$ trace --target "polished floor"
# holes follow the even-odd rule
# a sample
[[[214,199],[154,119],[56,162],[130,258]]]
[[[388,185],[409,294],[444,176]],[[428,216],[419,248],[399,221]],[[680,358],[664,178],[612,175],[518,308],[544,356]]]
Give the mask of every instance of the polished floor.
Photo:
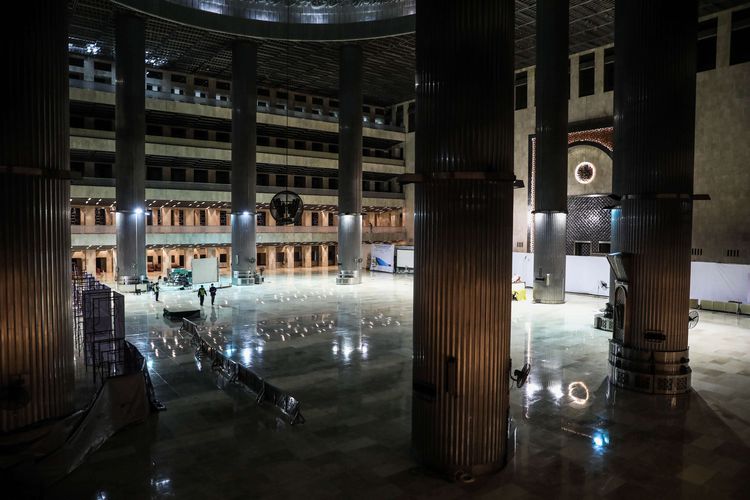
[[[218,348],[301,400],[305,424],[291,427],[277,410],[256,405],[254,395],[236,386],[225,386],[207,366],[198,367],[188,340],[179,334],[178,324],[165,321],[161,314],[163,306],[197,306],[197,295],[186,291],[164,291],[158,304],[148,295],[126,297],[128,337],[147,355],[157,395],[169,409],[117,434],[72,474],[49,491],[49,498],[399,498],[410,497],[443,498],[477,497],[492,498],[746,498],[750,487],[750,318],[705,312],[690,334],[694,392],[675,400],[610,390],[606,379],[607,335],[592,328],[592,316],[604,299],[572,295],[562,307],[513,303],[512,354],[515,365],[531,362],[531,379],[525,387],[512,390],[512,417],[517,427],[514,458],[501,473],[466,484],[447,481],[414,463],[409,450],[411,377],[412,277],[370,274],[359,287],[336,287],[331,273],[281,272],[269,275],[264,286],[220,289],[214,308],[207,297],[202,320]]]

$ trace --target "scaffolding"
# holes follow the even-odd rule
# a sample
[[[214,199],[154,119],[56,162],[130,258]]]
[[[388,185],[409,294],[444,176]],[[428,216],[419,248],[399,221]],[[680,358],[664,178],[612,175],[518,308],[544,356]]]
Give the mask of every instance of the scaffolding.
[[[165,408],[156,398],[145,359],[136,347],[125,339],[124,304],[124,296],[98,281],[91,274],[83,273],[73,275],[73,300],[75,345],[83,360],[86,371],[90,373],[96,386],[101,387],[110,378],[131,374],[141,371],[144,376],[147,392],[151,406],[158,411]]]

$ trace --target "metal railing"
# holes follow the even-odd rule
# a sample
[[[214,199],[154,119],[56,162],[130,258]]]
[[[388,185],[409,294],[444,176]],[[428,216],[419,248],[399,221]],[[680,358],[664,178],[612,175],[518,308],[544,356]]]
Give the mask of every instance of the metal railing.
[[[230,99],[225,100],[184,94],[176,94],[168,92],[149,90],[145,91],[146,98],[165,100],[232,109],[232,104]],[[338,118],[327,115],[296,111],[291,109],[280,109],[270,106],[257,106],[257,112],[295,118],[306,119],[338,124]],[[70,87],[111,93],[115,93],[115,85],[75,79],[69,79]],[[371,121],[363,122],[364,127],[378,130],[398,132],[405,132],[405,128],[391,125],[381,124]]]
[[[88,273],[74,272],[72,281],[73,289],[73,306],[75,345],[82,355],[87,372],[90,368],[94,384],[99,387],[103,386],[107,379],[142,372],[148,397],[152,408],[156,410],[164,410],[164,406],[156,397],[144,357],[135,346],[125,340],[124,313],[124,296],[101,283]]]
[[[203,327],[183,317],[181,330],[191,336],[191,343],[195,348],[195,357],[200,367],[204,359],[211,360],[211,369],[230,383],[239,383],[256,394],[256,402],[260,404],[265,402],[270,403],[277,408],[288,418],[291,425],[306,422],[301,412],[301,402],[292,395],[265,381],[263,377],[254,372],[249,368],[227,357],[218,349],[212,345],[201,335]]]
[[[146,234],[231,234],[231,226],[209,225],[204,226],[198,225],[170,226],[164,225],[160,226],[146,226]],[[338,226],[257,226],[257,233],[337,233]],[[71,225],[71,234],[116,234],[116,225]],[[405,232],[406,228],[395,226],[375,226],[371,227],[363,224],[363,232],[381,234]]]

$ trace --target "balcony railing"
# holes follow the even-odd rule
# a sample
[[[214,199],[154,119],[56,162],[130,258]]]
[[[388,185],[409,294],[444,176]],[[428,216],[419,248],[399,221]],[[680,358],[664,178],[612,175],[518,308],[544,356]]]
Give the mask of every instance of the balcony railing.
[[[195,225],[173,226],[152,226],[146,226],[146,234],[222,234],[231,232],[231,226],[221,226],[209,225],[205,226]],[[338,226],[257,226],[257,233],[337,233]],[[116,229],[115,225],[71,225],[71,234],[116,234]],[[405,227],[391,226],[379,226],[371,228],[363,224],[363,234],[385,234],[405,231]]]
[[[147,98],[166,100],[226,108],[232,108],[231,99],[224,100],[205,97],[200,97],[184,94],[177,94],[166,92],[146,90],[145,94]],[[338,118],[325,115],[303,112],[287,109],[286,110],[274,108],[269,106],[258,106],[256,110],[260,113],[264,113],[332,123],[338,123]],[[76,79],[70,79],[68,84],[72,87],[111,93],[115,93],[115,86],[110,84],[80,80]],[[363,123],[363,127],[379,130],[398,132],[405,132],[404,127],[398,127],[369,121]]]
[[[204,183],[173,181],[163,181],[147,180],[145,186],[150,189],[161,189],[222,192],[230,192],[231,188],[230,184],[218,183]],[[302,196],[327,196],[338,197],[338,189],[280,187],[276,186],[257,186],[257,193],[275,194],[283,189],[290,189]],[[71,184],[85,186],[115,187],[115,179],[111,178],[81,177],[83,178],[73,180]],[[362,198],[400,199],[404,199],[406,195],[402,192],[376,191],[363,191]]]

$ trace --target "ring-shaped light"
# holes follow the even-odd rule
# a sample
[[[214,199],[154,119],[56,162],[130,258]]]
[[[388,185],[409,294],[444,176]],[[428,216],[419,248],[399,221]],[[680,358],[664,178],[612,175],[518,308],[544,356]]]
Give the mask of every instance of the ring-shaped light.
[[[596,168],[592,163],[584,161],[578,164],[575,169],[574,174],[577,181],[581,184],[587,184],[591,183],[594,179],[596,175]]]

